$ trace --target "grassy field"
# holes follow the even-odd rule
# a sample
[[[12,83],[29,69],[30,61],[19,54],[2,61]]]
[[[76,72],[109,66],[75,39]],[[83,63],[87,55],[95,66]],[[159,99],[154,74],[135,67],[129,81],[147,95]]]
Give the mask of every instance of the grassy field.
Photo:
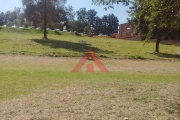
[[[1,55],[0,65],[0,69],[1,79],[0,86],[1,90],[0,95],[0,99],[10,99],[20,95],[28,93],[35,89],[39,87],[46,88],[46,86],[52,86],[49,84],[58,85],[56,86],[66,85],[66,84],[80,81],[99,82],[111,81],[128,80],[138,82],[162,82],[179,83],[180,81],[179,61],[175,61],[170,63],[166,66],[166,62],[161,61],[157,62],[145,61],[146,62],[140,61],[126,61],[120,60],[122,61],[116,60],[102,60],[110,72],[106,73],[100,73],[100,71],[96,65],[95,73],[86,73],[86,64],[79,73],[73,73],[71,72],[80,59],[76,58],[62,58],[40,57],[23,56],[9,55]],[[89,62],[94,64],[92,61]]]
[[[144,42],[113,39],[105,37],[95,37],[77,36],[72,33],[61,33],[61,35],[56,35],[52,32],[48,35],[49,39],[47,42],[41,39],[42,35],[39,31],[32,31],[32,33],[21,31],[14,31],[10,29],[5,30],[0,30],[0,105],[0,119],[6,120],[52,120],[59,120],[66,119],[71,120],[98,119],[107,120],[111,119],[116,120],[123,120],[126,116],[131,120],[176,120],[180,119],[180,82],[179,45],[168,45],[160,44],[160,50],[162,54],[153,54],[155,43],[151,43],[144,44]],[[71,72],[78,62],[80,58],[89,47],[93,48],[93,49],[100,58],[109,71],[106,73],[101,73],[97,66],[90,60],[84,65],[80,72],[75,73]],[[95,66],[95,72],[91,73],[86,73],[86,66],[90,63]],[[79,40],[86,40],[88,45],[83,47],[79,45]]]
[[[62,58],[56,57],[44,57],[20,55],[0,55],[0,72],[1,76],[0,85],[0,118],[3,119],[9,118],[14,120],[25,119],[31,120],[32,119],[73,119],[108,119],[123,120],[124,116],[134,120],[150,120],[155,119],[162,120],[175,120],[180,118],[180,72],[179,68],[180,66],[179,61],[159,60],[129,60],[107,59],[101,59],[110,72],[106,73],[101,73],[96,65],[95,72],[91,73],[85,72],[85,66],[90,63],[94,63],[89,60],[79,73],[71,73],[72,70],[79,60],[79,58],[66,57]]]
[[[154,41],[153,43],[146,43],[143,41],[130,41],[126,40],[114,39],[106,37],[86,37],[85,35],[79,36],[77,36],[73,33],[69,33],[59,32],[60,35],[55,34],[55,32],[51,31],[48,36],[50,40],[46,41],[41,39],[42,35],[41,31],[33,30],[35,31],[32,30],[28,32],[19,29],[19,31],[15,29],[4,29],[6,30],[1,29],[0,32],[0,53],[20,54],[33,55],[49,56],[53,56],[60,57],[58,56],[71,57],[75,57],[73,56],[79,57],[83,55],[87,50],[90,47],[95,51],[98,56],[107,58],[136,59],[162,59],[171,58],[180,59],[179,53],[180,49],[180,46],[176,45],[166,45],[162,44],[160,45],[160,49],[161,53],[159,54],[154,54],[155,45]],[[83,46],[79,44],[79,40],[85,40],[87,44],[86,46]]]

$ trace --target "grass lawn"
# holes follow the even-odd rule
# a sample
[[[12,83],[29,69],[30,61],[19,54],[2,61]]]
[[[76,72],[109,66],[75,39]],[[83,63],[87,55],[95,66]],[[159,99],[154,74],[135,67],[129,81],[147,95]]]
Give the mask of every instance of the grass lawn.
[[[0,107],[0,119],[10,119],[17,120],[21,119],[34,120],[47,120],[51,119],[55,120],[64,119],[78,120],[91,119],[100,119],[104,120],[109,119],[120,120],[126,117],[133,120],[152,120],[156,119],[161,120],[176,120],[180,119],[180,69],[178,50],[179,52],[179,46],[173,45],[160,45],[160,50],[162,53],[158,55],[153,54],[155,43],[144,44],[144,42],[113,39],[109,38],[96,37],[76,36],[72,33],[61,33],[61,35],[54,35],[54,33],[48,35],[49,39],[48,41],[41,40],[42,34],[38,33],[29,33],[9,30],[10,33],[0,30]],[[90,46],[100,58],[109,71],[106,73],[101,73],[93,61],[89,60],[83,67],[80,72],[75,73],[71,72],[80,59]],[[85,72],[86,66],[90,63],[95,66],[95,72],[91,73]],[[79,40],[86,40],[87,46],[82,47],[78,44]]]
[[[90,63],[94,63],[89,60],[79,73],[71,73],[72,70],[79,60],[79,58],[65,57],[44,57],[20,55],[0,55],[0,72],[1,76],[0,83],[0,118],[5,119],[7,118],[12,119],[58,119],[103,119],[122,119],[126,117],[133,119],[145,119],[149,120],[154,119],[162,119],[166,120],[171,119],[180,119],[179,113],[180,95],[180,72],[179,68],[180,66],[179,61],[159,60],[129,60],[107,59],[101,59],[110,72],[106,73],[101,73],[96,65],[95,72],[91,73],[85,72],[85,66]]]
[[[154,54],[155,45],[154,41],[153,43],[146,43],[142,41],[134,41],[115,39],[104,37],[86,37],[85,35],[79,36],[77,36],[73,33],[67,33],[61,32],[60,35],[53,35],[56,34],[51,31],[49,35],[48,36],[49,40],[47,41],[41,39],[43,34],[35,31],[34,33],[27,32],[20,30],[21,31],[16,30],[16,32],[10,29],[8,29],[2,30],[4,29],[0,30],[0,53],[5,53],[5,54],[9,53],[18,54],[37,55],[46,56],[54,56],[59,57],[57,56],[72,57],[81,57],[84,53],[90,47],[95,51],[98,56],[103,57],[109,58],[134,59],[158,59],[171,58],[180,59],[179,52],[177,51],[180,51],[180,47],[176,45],[166,45],[162,44],[160,45],[160,49],[161,53],[159,54]],[[87,44],[86,46],[83,46],[79,44],[79,40],[85,40]]]

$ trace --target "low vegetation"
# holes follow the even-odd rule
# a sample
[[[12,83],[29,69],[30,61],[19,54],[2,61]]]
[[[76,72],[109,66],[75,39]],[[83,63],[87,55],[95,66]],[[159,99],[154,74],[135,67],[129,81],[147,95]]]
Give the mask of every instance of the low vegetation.
[[[4,119],[8,118],[13,120],[25,118],[29,120],[34,119],[101,119],[122,119],[126,117],[130,119],[144,119],[148,120],[155,119],[162,119],[166,120],[171,119],[179,119],[180,89],[180,73],[179,68],[180,66],[179,61],[149,60],[129,60],[107,59],[101,59],[110,72],[101,74],[96,66],[94,73],[85,73],[85,66],[90,63],[95,64],[89,60],[79,73],[72,73],[71,71],[79,60],[79,58],[65,57],[44,57],[20,55],[0,55],[0,72],[1,76],[0,85],[0,118]]]
[[[142,41],[138,41],[115,39],[103,36],[104,37],[89,37],[83,34],[79,34],[59,31],[48,31],[49,40],[43,40],[41,30],[29,29],[1,28],[0,31],[0,86],[0,119],[14,119],[12,120],[26,119],[30,120],[35,119],[104,119],[122,119],[126,118],[133,119],[144,119],[149,120],[154,119],[173,120],[180,119],[179,112],[180,114],[180,76],[179,51],[180,49],[178,44],[174,45],[169,45],[169,43],[163,43],[161,46],[162,53],[156,54],[153,53],[154,47],[154,43],[146,43]],[[92,60],[89,60],[78,73],[71,72],[82,56],[90,47],[91,47],[100,58],[109,71],[106,73],[101,73],[98,68]],[[87,64],[93,64],[95,68],[93,73],[85,73]],[[79,43],[80,39],[86,41],[87,45],[80,45]]]
[[[178,59],[180,58],[178,50],[180,49],[179,44],[175,45],[165,45],[168,43],[164,43],[160,46],[162,50],[161,53],[156,54],[152,51],[154,51],[154,43],[148,42],[150,43],[146,43],[143,41],[131,41],[127,40],[115,39],[107,37],[89,37],[83,34],[79,34],[77,35],[74,33],[65,32],[59,31],[48,31],[49,36],[49,40],[43,40],[42,37],[42,30],[30,29],[5,28],[1,28],[0,31],[1,36],[0,37],[0,53],[3,54],[15,54],[38,55],[42,56],[69,57],[80,57],[91,47],[95,52],[98,56],[106,58],[131,59],[164,59],[169,58]],[[79,42],[81,40],[85,40],[87,44],[85,45],[80,45]]]

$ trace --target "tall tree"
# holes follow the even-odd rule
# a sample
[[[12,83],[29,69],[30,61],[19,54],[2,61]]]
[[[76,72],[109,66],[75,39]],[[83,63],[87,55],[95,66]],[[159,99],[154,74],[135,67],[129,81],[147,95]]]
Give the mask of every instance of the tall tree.
[[[104,15],[101,20],[102,24],[102,31],[100,31],[104,34],[107,34],[108,33],[107,29],[108,25],[108,16],[106,15]]]
[[[91,9],[87,11],[87,21],[90,27],[95,28],[95,21],[97,16],[97,12],[93,9]]]
[[[102,27],[103,27],[102,23],[102,19],[101,18],[97,16],[95,19],[95,22],[94,31],[97,35],[98,34],[102,32]]]
[[[88,23],[87,18],[87,13],[86,8],[80,8],[77,12],[77,19],[80,21],[85,22],[83,23]]]
[[[108,34],[110,34],[118,31],[119,21],[117,17],[113,14],[109,14],[108,17],[108,25],[109,23],[108,28]]]
[[[4,25],[5,23],[5,14],[2,12],[0,12],[0,26]]]
[[[102,33],[110,35],[111,33],[116,32],[117,32],[119,23],[118,24],[119,21],[117,17],[113,14],[108,14],[110,15],[104,15],[102,18]]]
[[[47,39],[47,22],[53,21],[54,22],[60,22],[59,19],[61,16],[59,14],[59,10],[60,12],[63,8],[64,10],[64,6],[66,2],[66,0],[22,0],[22,3],[25,7],[25,16],[28,21],[32,21],[35,26],[36,26],[41,23],[43,22],[44,24],[44,39]]]
[[[142,11],[146,11],[145,9],[143,10],[139,1],[140,0],[134,0],[136,1],[132,1],[128,11],[126,12],[128,13],[130,17],[126,19],[129,21],[128,22],[131,26],[133,29],[133,33],[136,34],[140,35],[142,40],[144,40],[147,32],[148,32],[148,26],[149,22],[144,19],[144,18],[146,14],[145,12],[140,12]]]
[[[87,11],[86,12],[86,8],[81,8],[81,10],[80,8],[78,12],[77,10],[77,17],[78,21],[79,21],[83,22],[85,26],[84,25],[84,30],[86,30],[86,33],[88,31],[92,32],[93,31],[97,28],[96,23],[97,12],[93,9],[91,9]]]
[[[15,7],[13,11],[8,11],[5,13],[4,13],[3,17],[4,15],[4,24],[9,24],[9,25],[13,24],[14,20],[18,21],[18,23],[22,24],[24,21],[24,14],[21,10],[21,8],[17,8]],[[15,23],[17,23],[16,21]]]
[[[73,8],[72,6],[67,6],[65,9],[67,19],[69,20],[67,21],[73,21],[75,17],[76,13]]]
[[[155,0],[137,0],[135,1],[134,1],[132,5],[133,5],[130,12],[131,18],[131,23],[133,23],[138,33],[140,33],[144,34],[147,40],[148,40],[152,37],[157,39],[156,42],[155,52],[159,52],[159,44],[163,37],[170,36],[174,31],[178,31],[180,29],[180,25],[178,21],[180,20],[180,12],[179,14],[180,8],[180,0],[171,0],[167,1]],[[134,23],[132,22],[133,20],[134,22]]]

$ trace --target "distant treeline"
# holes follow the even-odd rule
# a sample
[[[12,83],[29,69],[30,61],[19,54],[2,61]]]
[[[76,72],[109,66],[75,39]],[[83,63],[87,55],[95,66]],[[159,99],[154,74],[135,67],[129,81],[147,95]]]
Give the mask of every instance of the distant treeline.
[[[83,32],[88,34],[91,33],[97,34],[101,33],[106,34],[110,34],[114,32],[117,32],[118,28],[118,18],[113,14],[104,15],[104,16],[100,18],[97,14],[98,12],[93,9],[87,10],[85,9],[87,8],[82,8],[75,12],[72,6],[65,6],[66,0],[59,0],[58,4],[53,3],[53,1],[47,1],[47,8],[45,11],[44,6],[42,0],[22,0],[23,8],[16,8],[15,7],[13,11],[1,12],[0,10],[0,26],[12,27],[33,28],[43,29],[44,27],[44,15],[48,16],[47,17],[47,28],[49,28],[53,30],[56,29],[62,30],[65,29],[69,31]],[[44,12],[48,12],[45,15]]]

